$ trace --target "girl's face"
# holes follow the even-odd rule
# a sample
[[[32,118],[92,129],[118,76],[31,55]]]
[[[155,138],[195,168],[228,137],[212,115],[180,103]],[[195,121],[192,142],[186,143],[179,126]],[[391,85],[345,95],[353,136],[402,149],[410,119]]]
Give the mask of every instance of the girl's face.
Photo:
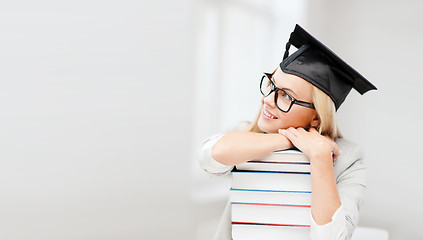
[[[316,110],[312,109],[295,104],[293,104],[290,110],[286,113],[278,109],[274,101],[274,96],[275,92],[273,92],[269,95],[262,98],[263,109],[258,122],[258,127],[263,131],[269,133],[277,133],[279,129],[285,129],[290,127],[299,128],[297,127],[307,128],[310,126],[317,127],[319,123]],[[313,97],[312,90],[313,92],[312,84],[305,80],[297,76],[285,73],[278,67],[276,71],[273,75],[273,81],[277,87],[283,89],[296,99],[307,102],[312,102]],[[264,113],[266,112],[274,116],[273,118],[269,118]]]

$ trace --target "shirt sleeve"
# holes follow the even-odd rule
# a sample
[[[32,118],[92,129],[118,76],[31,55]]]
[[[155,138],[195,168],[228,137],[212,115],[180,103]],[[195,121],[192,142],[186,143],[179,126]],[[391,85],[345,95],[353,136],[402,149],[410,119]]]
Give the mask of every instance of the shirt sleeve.
[[[356,145],[345,157],[350,158],[355,158],[351,165],[346,168],[336,179],[338,192],[341,200],[341,205],[337,210],[332,217],[332,221],[324,225],[317,225],[310,213],[311,220],[310,230],[311,240],[347,240],[351,239],[353,233],[358,223],[359,217],[359,212],[360,208],[364,202],[365,178],[365,169],[362,158],[362,153]]]
[[[233,166],[224,165],[213,158],[212,153],[212,148],[219,139],[225,135],[223,133],[219,133],[214,135],[213,135],[204,140],[197,154],[200,166],[207,172],[213,175],[223,175],[229,173],[233,168]]]
[[[338,232],[342,232],[344,231],[345,221],[344,222],[345,211],[342,204],[341,205],[337,210],[332,217],[332,221],[328,223],[323,225],[318,225],[314,220],[310,212],[311,224],[310,226],[311,230],[311,239],[315,240],[316,239],[324,239],[329,240],[334,239],[338,239],[340,238],[336,238]]]
[[[231,172],[233,166],[224,165],[213,158],[212,153],[212,149],[216,142],[228,132],[231,131],[245,131],[252,122],[246,121],[239,121],[236,125],[229,128],[223,133],[218,133],[211,136],[205,139],[197,153],[197,157],[200,165],[206,172],[212,175],[225,175]]]

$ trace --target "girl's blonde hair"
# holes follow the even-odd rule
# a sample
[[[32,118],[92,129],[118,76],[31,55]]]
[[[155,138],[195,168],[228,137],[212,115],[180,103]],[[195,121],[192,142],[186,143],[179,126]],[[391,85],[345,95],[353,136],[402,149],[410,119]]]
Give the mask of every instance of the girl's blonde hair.
[[[335,106],[331,98],[321,90],[313,85],[313,103],[319,119],[319,125],[316,129],[320,134],[329,136],[333,139],[342,138],[342,134],[338,128],[336,121],[336,113]],[[248,132],[264,133],[258,126],[258,121],[260,117],[262,110],[263,106],[261,106],[258,114],[254,121],[250,125],[247,129]],[[274,73],[276,70],[272,72]]]

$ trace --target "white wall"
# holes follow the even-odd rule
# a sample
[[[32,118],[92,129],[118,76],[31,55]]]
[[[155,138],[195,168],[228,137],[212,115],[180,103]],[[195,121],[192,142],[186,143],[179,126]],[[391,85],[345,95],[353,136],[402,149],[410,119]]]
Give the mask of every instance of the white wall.
[[[195,43],[194,1],[79,1],[2,1],[0,9],[0,70],[1,74],[0,101],[0,239],[16,240],[85,239],[192,239],[190,211],[190,168],[191,164],[194,108],[193,99]]]
[[[423,53],[423,17],[421,13],[423,1],[337,1],[321,0],[319,1],[309,1],[310,30],[336,52],[351,64],[378,87],[379,91],[371,91],[362,96],[355,92],[351,93],[339,111],[339,121],[343,132],[346,137],[359,143],[364,150],[368,169],[368,177],[367,200],[362,212],[360,225],[383,228],[389,231],[391,240],[400,239],[423,239],[423,234],[421,230],[419,216],[423,214],[423,209],[420,205],[423,199],[423,190],[420,185],[423,181],[421,170],[423,166],[421,148],[423,132],[421,126],[421,93],[423,86],[421,74],[421,57]]]

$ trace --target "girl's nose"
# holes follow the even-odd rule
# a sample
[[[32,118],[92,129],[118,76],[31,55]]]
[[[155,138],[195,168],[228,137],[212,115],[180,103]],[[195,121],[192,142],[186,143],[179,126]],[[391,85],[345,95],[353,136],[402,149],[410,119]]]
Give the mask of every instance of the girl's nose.
[[[275,106],[274,97],[275,92],[272,92],[272,93],[265,97],[264,96],[262,101],[264,101],[262,102],[269,106],[273,108],[273,107],[277,107]]]

